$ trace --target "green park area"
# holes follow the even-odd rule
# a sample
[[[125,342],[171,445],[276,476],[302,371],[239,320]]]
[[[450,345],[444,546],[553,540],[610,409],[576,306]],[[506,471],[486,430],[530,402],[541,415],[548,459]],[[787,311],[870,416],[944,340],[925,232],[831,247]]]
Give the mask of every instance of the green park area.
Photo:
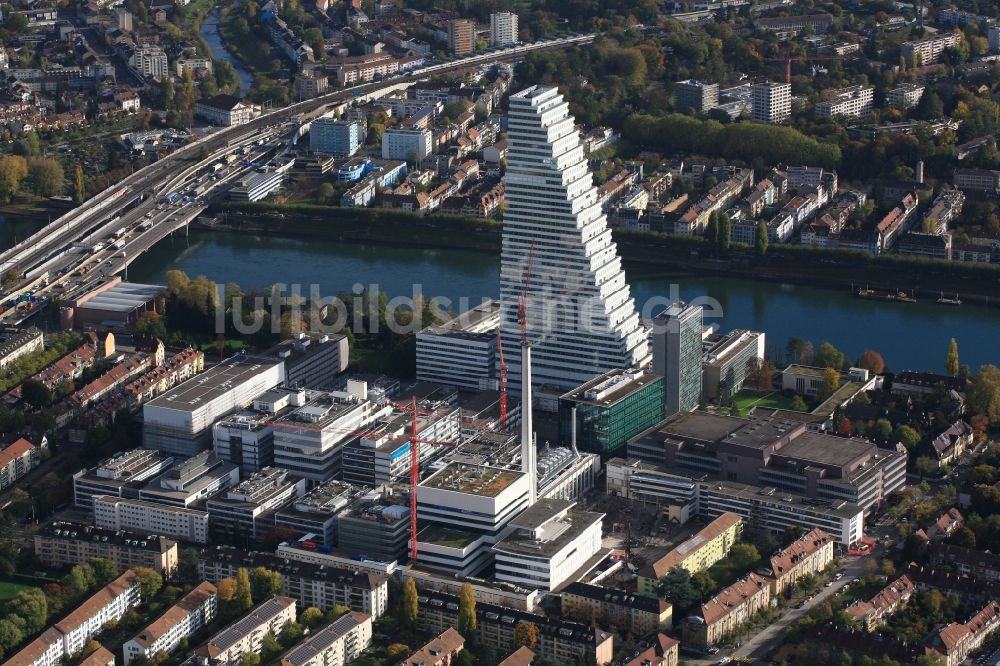
[[[760,393],[752,390],[745,389],[737,393],[733,398],[733,406],[737,409],[740,416],[746,416],[751,409],[755,407],[759,407],[777,409],[793,409],[792,405],[794,396],[789,396],[781,392]]]

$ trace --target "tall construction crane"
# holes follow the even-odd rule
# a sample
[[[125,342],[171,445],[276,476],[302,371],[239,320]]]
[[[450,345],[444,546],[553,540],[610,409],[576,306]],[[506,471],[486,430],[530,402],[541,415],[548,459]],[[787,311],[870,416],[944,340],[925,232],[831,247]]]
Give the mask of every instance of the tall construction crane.
[[[835,55],[818,55],[794,56],[788,55],[775,58],[764,58],[763,62],[784,62],[786,66],[786,83],[791,83],[791,64],[793,61],[798,62],[823,61],[840,61],[845,60],[845,56]]]

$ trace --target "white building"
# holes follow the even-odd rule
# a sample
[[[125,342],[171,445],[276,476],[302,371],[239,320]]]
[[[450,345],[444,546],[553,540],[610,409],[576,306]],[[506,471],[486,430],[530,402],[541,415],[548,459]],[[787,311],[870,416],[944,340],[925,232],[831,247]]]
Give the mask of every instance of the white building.
[[[143,500],[180,507],[190,507],[203,501],[219,492],[237,484],[240,477],[238,467],[221,459],[213,451],[204,451],[188,459],[177,462],[138,490],[137,497]],[[134,497],[137,493],[131,492],[124,495]]]
[[[961,41],[960,33],[954,32],[938,34],[915,41],[904,42],[900,47],[900,54],[910,66],[923,66],[938,63],[941,55],[946,48],[953,48],[959,45]]]
[[[578,131],[567,104],[556,88],[534,86],[511,96],[508,117],[508,158],[501,263],[501,327],[506,349],[517,350],[521,335],[517,305],[524,289],[529,253],[533,256],[526,306],[528,336],[533,342],[533,383],[538,388],[548,383],[568,390],[608,370],[644,365],[650,358],[647,330],[641,324],[607,221],[600,205]],[[517,391],[520,385],[520,357],[515,352],[508,361],[510,384]]]
[[[157,534],[198,543],[207,543],[209,534],[209,514],[203,511],[161,504],[143,500],[103,496],[93,497],[95,524],[99,527],[112,530],[125,530],[150,534]]]
[[[874,87],[858,85],[836,90],[832,98],[817,104],[815,108],[816,115],[820,117],[848,116],[855,117],[863,117],[870,113],[873,107]]]
[[[498,12],[490,14],[490,40],[492,45],[499,46],[503,46],[511,44],[518,41],[519,37],[519,18],[517,14],[510,12]]]
[[[89,470],[84,469],[74,475],[74,506],[84,509],[92,509],[92,497],[103,495],[121,497],[128,493],[132,494],[132,488],[159,475],[174,464],[174,458],[165,455],[160,451],[138,448],[123,452],[118,452]]]
[[[150,78],[160,78],[169,75],[168,61],[166,53],[159,46],[151,45],[143,45],[136,48],[132,53],[129,60],[129,64],[143,77]]]
[[[492,561],[491,547],[510,532],[509,522],[528,506],[528,475],[522,472],[479,465],[452,463],[419,484],[417,496],[419,524],[423,526],[418,535],[418,556],[422,567],[452,572],[467,576],[474,575],[486,568]]]
[[[240,180],[228,193],[228,198],[235,201],[250,202],[258,201],[279,190],[282,184],[284,174],[276,171],[253,172]]]
[[[274,463],[273,443],[274,432],[270,422],[272,414],[248,411],[235,414],[218,422],[213,425],[213,449],[220,458],[239,466],[241,475],[245,476]]]
[[[157,397],[143,406],[143,438],[145,447],[185,456],[190,456],[211,446],[213,423],[222,417],[249,405],[256,396],[285,381],[284,366],[280,360],[242,355],[227,360]]]
[[[432,133],[426,129],[399,127],[394,127],[385,130],[382,136],[381,154],[383,159],[406,160],[422,160],[433,153]]]
[[[789,83],[767,81],[752,83],[751,90],[751,116],[753,120],[769,123],[780,123],[786,120],[791,114],[791,87]]]
[[[260,113],[260,108],[247,101],[231,95],[219,94],[213,97],[201,99],[195,103],[195,115],[202,117],[212,124],[222,126],[233,126],[247,123]]]
[[[208,658],[213,666],[237,666],[245,653],[260,653],[263,637],[269,634],[277,636],[285,626],[296,620],[296,601],[290,597],[275,596],[257,605],[245,615],[213,635],[206,644],[193,651],[193,656]]]
[[[925,90],[923,85],[912,83],[904,83],[891,90],[888,94],[887,99],[890,105],[898,108],[905,109],[915,107],[920,101]]]
[[[188,638],[210,622],[215,617],[217,610],[217,593],[215,585],[206,581],[202,582],[178,601],[156,620],[123,645],[124,663],[127,666],[136,658],[141,656],[147,659],[161,651],[169,655],[178,647],[183,639]]]
[[[440,325],[431,325],[421,330],[416,336],[416,378],[420,381],[427,381],[475,390],[489,387],[495,383],[497,360],[497,331],[500,325],[500,301],[491,300],[473,308]],[[519,353],[514,349],[510,349],[511,356]]]
[[[281,666],[344,666],[354,659],[369,646],[372,638],[372,619],[370,615],[359,612],[349,612],[313,634],[282,656]]]
[[[192,75],[196,74],[199,70],[205,70],[210,73],[214,72],[212,59],[208,58],[194,57],[176,59],[175,65],[175,69],[177,77],[183,77],[184,71],[189,70]]]
[[[0,369],[4,368],[18,358],[26,354],[44,349],[44,337],[42,331],[34,327],[24,329],[7,329],[0,332]]]
[[[493,547],[495,558],[495,576],[497,580],[539,589],[552,590],[575,574],[582,575],[580,571],[602,548],[602,522],[605,514],[573,510],[575,502],[562,500],[542,499],[513,519],[509,524],[514,530]]]

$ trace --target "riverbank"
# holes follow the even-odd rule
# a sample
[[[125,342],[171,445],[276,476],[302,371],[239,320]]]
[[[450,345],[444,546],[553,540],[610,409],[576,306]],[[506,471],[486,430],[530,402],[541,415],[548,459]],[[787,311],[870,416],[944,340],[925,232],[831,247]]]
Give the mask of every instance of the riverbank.
[[[743,277],[778,283],[791,283],[854,292],[860,288],[913,293],[917,299],[935,301],[943,294],[971,304],[1000,306],[1000,266],[972,264],[887,255],[877,258],[862,252],[820,249],[791,245],[772,245],[762,258],[751,248],[737,246],[719,258],[701,238],[613,229],[623,262],[667,275],[677,272]],[[452,215],[424,216],[406,211],[328,207],[315,205],[237,204],[226,202],[213,210],[220,218],[215,230],[341,241],[471,250],[499,254],[502,225],[499,221]]]

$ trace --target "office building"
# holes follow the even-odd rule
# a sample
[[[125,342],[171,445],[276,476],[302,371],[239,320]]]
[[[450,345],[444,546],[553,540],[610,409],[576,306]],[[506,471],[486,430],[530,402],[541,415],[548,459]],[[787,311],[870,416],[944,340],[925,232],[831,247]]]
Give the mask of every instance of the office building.
[[[914,107],[918,104],[926,88],[922,85],[911,83],[903,83],[890,91],[887,96],[887,100],[891,106],[902,109],[906,109]]]
[[[213,450],[219,458],[238,467],[242,476],[246,476],[274,464],[274,430],[270,423],[274,415],[266,412],[245,411],[228,416],[212,425],[213,439]]]
[[[476,24],[474,20],[470,19],[453,19],[448,22],[447,36],[448,34],[448,45],[451,52],[456,55],[466,55],[471,53],[475,50],[476,40]]]
[[[702,356],[702,392],[704,400],[724,402],[740,391],[744,384],[750,364],[753,359],[763,360],[765,349],[765,333],[738,329],[724,335],[710,335],[705,338],[705,350]]]
[[[246,547],[260,545],[274,534],[274,512],[305,492],[306,480],[290,476],[285,470],[273,467],[267,467],[257,472],[236,486],[209,499],[204,506],[210,517],[213,534],[218,542],[234,544]]]
[[[245,653],[260,653],[263,637],[269,635],[277,636],[286,625],[296,620],[296,600],[287,597],[275,596],[257,605],[246,614],[213,635],[206,644],[192,651],[193,656],[207,658],[212,666],[237,666]]]
[[[699,612],[695,611],[685,619],[682,629],[682,643],[701,648],[715,645],[746,625],[758,612],[770,606],[771,597],[770,586],[767,579],[755,573],[751,573],[745,578],[736,582],[702,605]]]
[[[345,614],[308,637],[283,655],[280,661],[280,666],[345,666],[360,655],[371,644],[372,634],[372,619],[370,615],[353,611]]]
[[[537,389],[548,384],[568,390],[610,369],[640,367],[649,361],[647,330],[641,324],[584,155],[582,143],[565,100],[556,88],[534,86],[511,96],[508,117],[508,160],[501,260],[501,326],[505,349],[517,350],[521,335],[517,305],[524,289],[529,253],[533,253],[529,292],[526,296],[527,334],[532,344],[532,381]],[[507,360],[512,393],[520,390],[521,360],[515,352]]]
[[[124,530],[152,534],[159,534],[185,541],[200,543],[207,543],[209,535],[209,514],[204,511],[167,505],[138,499],[131,499],[103,496],[93,497],[94,518],[96,526],[113,531]]]
[[[241,179],[228,191],[228,198],[234,201],[253,202],[261,200],[280,189],[284,173],[276,171],[262,171],[249,174]]]
[[[519,18],[517,14],[510,12],[496,12],[490,14],[490,39],[491,45],[498,46],[506,46],[519,41]]]
[[[314,153],[320,153],[343,157],[353,156],[361,146],[363,141],[361,123],[354,121],[342,121],[327,117],[321,117],[311,121],[309,130],[310,140],[310,150]]]
[[[831,98],[816,104],[815,113],[818,117],[834,117],[839,116],[862,117],[867,116],[873,109],[874,87],[870,86],[859,85],[840,89],[833,91]]]
[[[508,524],[529,505],[529,477],[524,472],[458,463],[452,463],[420,483],[417,496],[418,524],[422,526],[418,536],[418,550],[421,567],[452,572],[467,576],[475,575],[493,563],[492,547],[512,530]]]
[[[320,546],[332,547],[337,545],[337,523],[338,515],[354,502],[366,489],[337,480],[331,480],[317,486],[301,497],[297,498],[291,503],[279,509],[274,516],[275,526],[277,530],[311,535],[309,539]]]
[[[242,355],[228,359],[143,405],[143,441],[145,447],[181,456],[191,456],[209,447],[212,442],[212,426],[215,421],[237,410],[248,406],[257,395],[282,383],[285,377],[283,363],[267,358]]]
[[[791,84],[769,81],[762,81],[751,84],[751,116],[753,120],[769,123],[782,123],[791,115]]]
[[[807,575],[820,575],[834,559],[834,539],[823,530],[813,529],[797,539],[771,556],[767,565],[772,576],[771,595],[782,594],[785,590]]]
[[[477,390],[495,385],[497,377],[497,333],[500,323],[500,301],[491,299],[441,324],[427,326],[416,335],[416,377],[418,381],[433,382],[463,388]],[[517,354],[513,348],[509,353]]]
[[[979,169],[971,168],[954,169],[954,183],[955,187],[961,190],[968,190],[977,191],[989,194],[994,194],[1000,191],[1000,171],[996,170]]]
[[[202,582],[181,598],[155,621],[123,644],[124,664],[127,666],[139,656],[148,659],[160,652],[168,655],[178,648],[182,640],[187,639],[214,619],[217,611],[217,593],[215,585],[209,582]]]
[[[119,452],[99,464],[91,470],[82,470],[73,475],[74,495],[74,505],[79,508],[90,510],[93,506],[93,497],[98,496],[125,497],[137,499],[144,483],[164,472],[174,464],[174,458],[165,455],[160,451],[140,448],[124,452]]]
[[[762,487],[768,487],[813,499],[857,504],[868,514],[881,505],[890,494],[905,486],[906,451],[883,449],[865,440],[838,437],[808,430],[806,423],[785,419],[776,415],[764,415],[747,419],[697,411],[676,416],[631,440],[628,446],[629,456],[666,466],[677,474],[708,480],[722,480]]]
[[[598,562],[595,556],[602,551],[602,522],[605,514],[574,509],[575,502],[555,499],[540,499],[509,522],[510,532],[494,546],[495,580],[543,590],[554,590],[574,575],[583,575],[587,565],[596,566]]]
[[[0,369],[4,368],[18,358],[24,355],[44,348],[44,337],[42,331],[34,327],[23,329],[8,328],[0,331]]]
[[[39,448],[35,446],[25,438],[21,437],[6,446],[0,450],[0,490],[10,487],[19,479],[38,466],[40,459]]]
[[[406,558],[410,534],[409,507],[401,504],[399,499],[377,495],[373,497],[367,496],[363,497],[339,514],[337,521],[337,544],[339,549],[345,553],[362,554],[369,560],[388,562],[402,561]]]
[[[140,488],[137,495],[139,499],[180,507],[190,507],[203,501],[219,492],[237,484],[239,480],[239,470],[237,466],[226,462],[211,451],[204,451],[185,460],[178,462]]]
[[[719,87],[717,83],[708,83],[690,79],[673,83],[675,99],[675,109],[681,113],[686,113],[689,109],[698,112],[706,112],[719,105]]]
[[[285,386],[295,388],[318,389],[331,389],[337,384],[339,376],[346,371],[349,363],[349,344],[346,335],[301,332],[292,338],[285,340],[271,348],[267,353],[283,361],[285,368]]]
[[[579,661],[592,661],[599,666],[610,664],[614,655],[613,636],[610,632],[584,624],[550,617],[512,608],[482,603],[476,603],[477,639],[500,654],[510,654],[516,647],[514,638],[516,627],[523,622],[535,625],[538,630],[538,642],[534,649],[539,657],[565,663],[575,663]],[[419,594],[418,629],[436,634],[456,625],[459,605],[459,596],[433,591],[424,591]]]
[[[961,41],[960,33],[954,32],[943,32],[919,40],[904,42],[900,47],[900,56],[906,61],[909,66],[916,67],[934,64],[940,61],[941,55],[945,49],[957,47]]]
[[[316,607],[326,612],[339,605],[378,618],[386,612],[388,605],[388,580],[385,576],[359,571],[352,567],[304,562],[291,560],[283,555],[257,551],[247,552],[227,545],[203,550],[198,555],[198,574],[200,578],[216,584],[223,579],[235,577],[240,568],[251,570],[257,567],[263,567],[281,574],[282,578],[281,594],[294,599],[301,608]]]
[[[666,416],[693,410],[698,406],[702,398],[702,371],[701,366],[703,319],[703,308],[699,305],[689,305],[679,300],[655,317],[651,342],[653,350],[652,363],[653,372],[663,377],[665,412]]]
[[[139,567],[148,567],[167,577],[173,574],[178,564],[178,543],[163,536],[154,536],[118,530],[114,531],[83,524],[57,521],[42,528],[33,535],[34,552],[39,561],[47,566],[59,568],[88,563],[91,558],[98,557],[110,560],[121,570]]]
[[[658,560],[650,563],[639,572],[638,593],[656,598],[659,579],[665,576],[675,567],[680,567],[692,574],[706,570],[725,557],[736,542],[743,529],[743,520],[737,514],[725,513],[715,519],[704,528],[676,547]]]
[[[260,113],[260,108],[247,101],[231,95],[219,94],[213,97],[199,99],[195,105],[195,115],[202,117],[213,125],[224,126],[234,126],[248,123]]]
[[[430,155],[433,151],[433,138],[431,133],[428,129],[412,128],[398,126],[386,129],[382,136],[381,153],[383,159],[388,159],[419,162]]]
[[[135,573],[129,570],[99,590],[11,657],[4,663],[8,666],[57,666],[62,663],[64,658],[70,658],[83,650],[89,640],[104,630],[106,623],[120,620],[128,610],[139,604],[141,600],[139,580]]]
[[[614,369],[561,396],[559,400],[559,436],[561,444],[601,455],[606,458],[624,450],[628,440],[662,420],[664,414],[663,377],[646,372]]]
[[[672,622],[672,606],[662,599],[579,582],[572,582],[561,590],[561,615],[565,618],[588,624],[595,623],[600,626],[615,627],[622,631],[630,632],[637,636],[646,636],[670,627]]]

